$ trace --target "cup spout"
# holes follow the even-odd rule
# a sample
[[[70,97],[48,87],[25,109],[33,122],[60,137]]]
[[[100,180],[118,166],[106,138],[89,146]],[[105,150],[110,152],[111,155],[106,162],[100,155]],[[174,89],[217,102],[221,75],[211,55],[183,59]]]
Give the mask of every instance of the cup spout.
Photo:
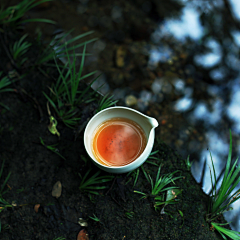
[[[148,117],[149,123],[151,124],[152,128],[154,128],[158,127],[159,123],[158,125],[158,121],[154,118],[150,117]]]

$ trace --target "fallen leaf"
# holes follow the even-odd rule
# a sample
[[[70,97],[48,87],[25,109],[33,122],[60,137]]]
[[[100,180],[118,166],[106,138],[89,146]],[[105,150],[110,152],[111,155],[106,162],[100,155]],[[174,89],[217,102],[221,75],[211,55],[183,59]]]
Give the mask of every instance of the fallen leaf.
[[[79,233],[77,237],[77,240],[89,240],[88,234],[86,230],[84,229],[82,229]]]
[[[52,196],[58,198],[61,196],[62,189],[62,185],[60,181],[59,181],[55,183],[52,190]]]
[[[35,212],[38,213],[38,210],[40,206],[40,204],[36,204],[34,207]]]

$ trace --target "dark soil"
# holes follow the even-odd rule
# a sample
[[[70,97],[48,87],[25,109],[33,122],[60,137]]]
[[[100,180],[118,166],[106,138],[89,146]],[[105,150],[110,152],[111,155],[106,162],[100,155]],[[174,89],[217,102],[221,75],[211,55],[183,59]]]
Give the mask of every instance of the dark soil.
[[[203,193],[200,185],[196,183],[187,167],[183,158],[159,139],[155,141],[154,150],[159,150],[152,161],[159,165],[162,164],[161,174],[171,173],[178,170],[175,176],[179,175],[183,177],[174,183],[183,191],[177,197],[175,204],[166,206],[164,215],[154,209],[154,203],[151,197],[141,199],[141,195],[134,193],[134,189],[148,194],[152,186],[146,179],[141,169],[137,182],[134,188],[134,176],[130,174],[114,175],[112,181],[104,184],[107,188],[98,192],[99,195],[90,194],[79,190],[81,179],[79,175],[84,176],[91,167],[91,176],[97,171],[85,151],[83,143],[83,130],[76,136],[76,132],[65,126],[59,119],[58,130],[61,135],[60,140],[56,135],[52,135],[48,130],[49,118],[46,105],[47,101],[42,92],[48,92],[48,87],[53,82],[52,77],[58,74],[51,68],[41,66],[47,74],[43,75],[37,68],[29,70],[30,63],[37,54],[37,45],[28,56],[28,61],[23,68],[16,69],[6,53],[4,47],[8,47],[16,35],[8,33],[7,37],[1,35],[4,45],[0,44],[0,70],[6,75],[13,71],[16,76],[24,76],[12,85],[16,92],[0,93],[0,102],[11,110],[7,110],[0,105],[0,166],[5,161],[3,172],[0,181],[1,186],[10,171],[11,175],[4,190],[9,189],[3,198],[13,206],[1,210],[1,228],[0,240],[14,239],[35,240],[33,239],[50,240],[59,237],[63,237],[67,239],[76,239],[78,233],[82,228],[86,228],[91,240],[106,240],[165,239],[189,239],[193,240],[208,239],[220,239],[216,233],[209,230],[210,226],[205,221],[208,201],[208,197]],[[78,106],[83,110],[81,123],[92,116],[95,104]],[[158,167],[146,162],[142,167],[152,176],[154,181]],[[57,198],[52,196],[52,191],[54,184],[59,181],[63,184],[61,196]],[[40,136],[47,145],[57,144],[58,151],[66,160],[48,149],[40,143]],[[83,227],[78,224],[79,217],[87,221],[88,227]],[[101,220],[97,222],[91,219],[95,214]],[[101,172],[101,176],[110,174]],[[39,204],[38,212],[34,208]],[[133,217],[127,217],[130,211]]]

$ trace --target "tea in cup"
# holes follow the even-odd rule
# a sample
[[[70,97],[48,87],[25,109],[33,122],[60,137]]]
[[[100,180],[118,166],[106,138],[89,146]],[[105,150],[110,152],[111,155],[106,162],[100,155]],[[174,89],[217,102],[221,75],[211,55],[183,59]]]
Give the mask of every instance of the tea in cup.
[[[97,166],[103,170],[114,173],[122,173],[132,171],[141,165],[147,158],[152,150],[154,139],[154,130],[158,125],[156,119],[149,117],[133,109],[122,107],[111,107],[96,114],[89,122],[86,127],[84,134],[84,145],[90,157]]]

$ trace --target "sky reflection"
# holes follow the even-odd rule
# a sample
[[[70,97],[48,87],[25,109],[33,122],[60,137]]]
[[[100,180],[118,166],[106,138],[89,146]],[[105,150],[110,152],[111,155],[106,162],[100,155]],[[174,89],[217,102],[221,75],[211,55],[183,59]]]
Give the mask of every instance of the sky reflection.
[[[239,20],[240,20],[240,1],[238,0],[230,0],[229,3],[230,1],[231,8],[234,16]]]
[[[199,69],[200,74],[196,75],[200,78],[200,82],[206,78],[206,72],[211,80],[207,79],[206,89],[206,99],[199,99],[196,95],[202,85],[197,87],[185,85],[186,79],[181,80],[180,78],[170,79],[175,89],[175,93],[181,93],[181,97],[174,102],[173,107],[174,111],[186,113],[185,117],[188,124],[195,127],[204,126],[204,135],[206,142],[202,143],[202,147],[200,152],[198,152],[198,158],[192,165],[192,173],[198,183],[201,180],[204,162],[206,161],[206,170],[203,181],[203,191],[208,194],[211,189],[210,168],[213,172],[209,150],[210,149],[217,176],[221,173],[225,166],[228,154],[229,146],[229,137],[226,126],[230,126],[234,135],[238,140],[232,142],[235,146],[240,143],[239,137],[236,135],[240,133],[240,75],[239,71],[240,61],[239,57],[240,37],[240,31],[233,28],[229,29],[229,36],[225,36],[223,20],[224,16],[220,14],[218,10],[225,8],[223,1],[217,0],[203,6],[199,5],[199,1],[190,2],[184,0],[185,6],[182,11],[182,16],[178,19],[165,19],[152,35],[152,39],[156,46],[150,53],[149,63],[153,63],[157,66],[158,63],[166,62],[176,53],[167,47],[158,47],[158,44],[166,39],[173,37],[182,44],[190,43],[189,48],[193,41],[195,45],[191,50],[196,52],[193,55],[193,60],[195,64],[194,69]],[[235,230],[240,231],[240,220],[239,216],[240,200],[233,204],[234,210],[224,214],[228,222],[234,221],[230,226]],[[235,18],[240,20],[240,0],[230,0],[231,10]],[[152,92],[162,92],[163,83],[160,79],[154,81],[152,88]],[[202,13],[210,13],[213,20],[209,25],[202,26]],[[217,28],[221,31],[223,31],[222,35],[213,35]],[[238,77],[234,78],[236,72],[238,72]],[[214,81],[220,84],[213,85]],[[220,186],[221,178],[217,185]],[[216,29],[213,27],[216,23]],[[240,149],[237,153],[240,154]]]
[[[233,90],[231,97],[231,101],[227,109],[227,112],[229,116],[233,121],[234,122],[233,126],[233,130],[238,133],[240,133],[240,93],[239,80],[237,80],[237,84],[236,82],[232,88]]]
[[[215,40],[211,39],[206,42],[205,46],[209,48],[211,52],[210,52],[206,54],[201,55],[197,55],[195,56],[195,60],[196,64],[201,65],[205,67],[211,67],[219,63],[221,59],[222,55],[221,51],[221,47],[219,43]]]
[[[199,13],[195,10],[191,8],[186,6],[183,10],[181,19],[179,20],[172,20],[172,19],[165,21],[164,26],[163,24],[162,33],[167,36],[170,32],[176,39],[180,40],[184,40],[187,37],[189,37],[195,40],[196,40],[200,39],[203,35],[203,28],[200,23],[199,18]]]

